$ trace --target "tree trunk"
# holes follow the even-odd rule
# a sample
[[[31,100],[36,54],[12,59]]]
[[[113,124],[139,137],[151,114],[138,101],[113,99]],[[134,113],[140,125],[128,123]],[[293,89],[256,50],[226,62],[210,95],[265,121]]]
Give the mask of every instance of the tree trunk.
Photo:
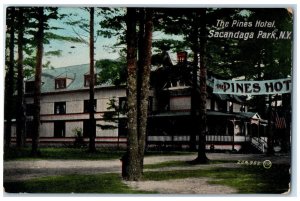
[[[44,17],[45,19],[44,12],[44,8],[39,6],[38,11],[38,29],[36,37],[37,47],[36,60],[35,75],[35,79],[34,100],[34,104],[35,108],[33,116],[33,123],[32,144],[32,152],[31,152],[33,156],[36,156],[40,154],[38,148],[39,142],[40,122],[40,108],[41,88],[41,81],[42,65],[43,47],[44,27]]]
[[[16,129],[17,143],[17,147],[24,147],[26,142],[25,129],[25,119],[24,98],[24,83],[23,62],[23,51],[24,35],[23,8],[19,8],[18,17],[18,59],[17,63],[18,67],[17,91],[18,92],[17,99],[17,108],[18,114],[16,117]]]
[[[128,119],[128,128],[127,149],[127,153],[123,160],[123,165],[125,166],[122,171],[122,175],[124,179],[129,180],[139,180],[141,177],[140,165],[138,147],[138,141],[137,118],[137,83],[136,78],[137,74],[136,63],[136,8],[127,8],[127,17],[126,21],[127,29],[126,37],[127,41],[127,71],[128,75],[127,80],[127,93],[128,115],[127,113]]]
[[[207,163],[208,159],[205,152],[206,152],[206,134],[207,118],[206,107],[207,93],[206,88],[207,90],[206,81],[207,74],[206,63],[206,10],[204,7],[201,11],[200,22],[201,22],[200,31],[200,91],[201,95],[200,106],[200,132],[199,139],[198,156],[196,160],[199,163]]]
[[[138,123],[139,121],[138,128],[138,139],[139,153],[140,165],[141,173],[143,170],[143,163],[145,147],[145,143],[147,132],[148,107],[149,90],[150,86],[149,82],[150,78],[151,64],[151,58],[152,52],[151,54],[152,42],[152,32],[153,26],[152,19],[153,13],[152,9],[146,9],[145,30],[144,32],[142,56],[143,57],[142,62],[139,70],[143,73],[139,73],[141,82],[140,81],[141,86],[137,88],[140,89],[138,113]]]
[[[92,6],[90,9],[90,39],[89,43],[90,47],[90,76],[89,95],[90,95],[89,102],[89,119],[90,123],[89,125],[90,127],[89,132],[90,130],[89,137],[89,151],[91,152],[95,152],[96,150],[95,144],[96,132],[96,124],[94,114],[95,113],[94,108],[95,108],[94,95],[95,76],[94,69],[94,9]]]
[[[6,120],[5,135],[5,148],[9,148],[11,143],[11,136],[12,116],[12,108],[14,84],[14,43],[15,39],[14,35],[15,31],[14,23],[15,17],[15,8],[11,6],[10,10],[9,35],[10,38],[9,43],[9,56],[8,71],[6,77],[6,94],[5,115]]]
[[[197,11],[195,13],[193,28],[194,29],[192,34],[193,41],[193,45],[192,49],[194,56],[193,60],[192,81],[191,102],[191,113],[192,125],[194,129],[190,136],[190,151],[196,151],[196,138],[197,134],[199,131],[199,125],[198,121],[199,119],[197,113],[197,112],[199,108],[197,107],[198,103],[198,94],[197,90],[198,86],[198,77],[197,73],[198,71],[198,67],[199,59],[198,61],[199,49],[199,34],[198,36],[199,28],[199,19]]]
[[[142,103],[142,97],[141,99],[143,88],[142,89],[143,81],[143,77],[145,61],[145,33],[145,8],[139,8],[138,10],[137,8],[138,14],[138,46],[137,50],[138,54],[137,71],[136,82],[137,80],[137,125],[138,137],[138,141],[139,147],[141,140],[143,131],[140,128],[143,123],[141,111],[143,106]],[[139,154],[141,154],[140,149],[139,150]],[[141,164],[143,163],[141,160]]]

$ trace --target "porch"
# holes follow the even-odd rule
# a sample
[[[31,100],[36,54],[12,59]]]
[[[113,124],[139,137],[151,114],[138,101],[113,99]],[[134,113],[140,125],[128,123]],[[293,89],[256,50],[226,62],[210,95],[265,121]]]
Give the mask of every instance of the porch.
[[[214,135],[206,135],[206,149],[210,151],[240,151],[246,147],[254,149],[258,152],[265,153],[267,149],[267,137],[262,137],[240,136],[236,136]],[[147,139],[147,144],[146,142],[148,148],[167,149],[188,149],[190,144],[190,136],[174,136],[166,135],[164,136],[148,136]],[[198,135],[195,140],[198,142]]]

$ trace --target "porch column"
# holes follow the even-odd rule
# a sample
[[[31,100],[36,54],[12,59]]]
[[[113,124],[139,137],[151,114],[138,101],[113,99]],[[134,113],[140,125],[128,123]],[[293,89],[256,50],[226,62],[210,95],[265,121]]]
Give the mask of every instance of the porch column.
[[[232,138],[232,151],[234,151],[234,147],[235,143],[234,145],[234,140],[235,126],[235,120],[232,120],[233,126],[233,130],[232,135],[233,133]]]

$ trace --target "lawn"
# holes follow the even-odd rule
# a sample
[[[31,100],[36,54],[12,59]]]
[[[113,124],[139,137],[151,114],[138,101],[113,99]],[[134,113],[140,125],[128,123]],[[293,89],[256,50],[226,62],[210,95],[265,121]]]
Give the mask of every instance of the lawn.
[[[45,159],[56,160],[54,159],[62,160],[60,159],[67,160],[100,160],[119,159],[125,154],[125,150],[113,148],[98,148],[96,153],[89,153],[86,148],[76,148],[46,147],[40,148],[41,155],[37,157],[31,157],[31,148],[17,148],[13,147],[5,150],[4,155],[4,161],[13,160],[34,160]],[[146,151],[145,156],[169,155],[180,155],[195,154],[195,152],[173,151]]]
[[[195,177],[202,177],[211,178],[210,184],[217,184],[229,186],[234,188],[238,190],[238,193],[247,194],[259,193],[268,194],[277,194],[286,192],[289,188],[290,177],[288,165],[273,165],[271,169],[266,169],[261,166],[245,166],[238,168],[214,168],[198,170],[182,170],[172,171],[150,172],[144,172],[144,180],[153,180],[157,181],[162,180],[179,179]]]
[[[121,177],[117,174],[107,173],[109,174],[85,175],[70,175],[45,177],[36,179],[32,179],[28,181],[22,182],[12,182],[4,183],[5,191],[11,193],[66,193],[96,193],[117,194],[139,193],[137,194],[146,193],[150,192],[138,191],[131,189],[121,182]]]
[[[152,164],[145,164],[144,167],[146,169],[154,169],[158,168],[173,167],[189,167],[194,166],[191,163],[191,161],[167,161],[165,162],[158,163]],[[209,160],[209,163],[207,164],[213,164],[230,163],[236,163],[236,160]]]
[[[20,148],[22,149],[14,148],[10,148],[9,150],[5,150],[4,155],[4,159],[5,161],[10,160],[27,160],[46,159],[50,159],[56,160],[54,159],[62,160],[60,159],[69,160],[100,160],[115,159],[119,159],[124,155],[125,151],[123,150],[119,150],[113,149],[115,150],[107,149],[108,148],[99,150],[94,153],[89,153],[86,148],[63,148],[53,147],[51,148],[40,148],[40,152],[41,152],[40,156],[36,157],[32,157],[31,154],[31,149],[29,148]]]
[[[263,167],[253,166],[245,166],[238,168],[215,168],[192,170],[162,171],[158,172],[145,172],[143,179],[155,181],[163,180],[180,179],[192,177],[203,177],[211,179],[210,184],[218,184],[232,187],[238,190],[238,193],[253,194],[261,193],[268,194],[276,194],[286,192],[288,189],[288,184],[290,180],[289,167],[285,165],[275,165],[268,169],[264,169]],[[120,194],[129,193],[133,194],[138,193],[145,193],[145,192],[133,190],[122,183],[120,175],[116,173],[110,173],[108,174],[84,175],[69,175],[50,177],[46,177],[19,182],[10,182],[4,183],[5,191],[13,193],[21,192],[34,193],[101,193]],[[155,192],[147,192],[151,194]]]
[[[143,180],[167,180],[194,177],[201,177],[210,178],[209,184],[218,184],[232,187],[238,190],[239,193],[282,193],[287,191],[290,178],[289,169],[289,165],[278,165],[274,164],[270,169],[266,169],[261,166],[242,166],[238,168],[213,168],[190,170],[180,170],[152,172],[144,172]],[[38,193],[108,193],[112,194],[135,193],[147,193],[131,189],[122,183],[122,179],[118,173],[111,173],[109,174],[83,175],[71,175],[53,176],[45,177],[18,182],[6,182],[4,185],[6,192],[17,193],[17,192]],[[78,148],[40,148],[41,155],[35,158],[30,156],[31,148],[26,148],[20,149],[12,148],[5,151],[4,160],[38,160],[42,159],[53,160],[58,159],[69,160],[95,160],[120,159],[125,152],[124,150],[98,149],[97,153],[88,153],[86,149]],[[194,166],[189,163],[184,161],[169,161],[156,164],[145,165],[145,169],[155,169],[165,167],[185,167]],[[178,155],[195,154],[192,152],[147,152],[144,156],[163,155]],[[237,161],[213,160],[209,164],[235,162]]]

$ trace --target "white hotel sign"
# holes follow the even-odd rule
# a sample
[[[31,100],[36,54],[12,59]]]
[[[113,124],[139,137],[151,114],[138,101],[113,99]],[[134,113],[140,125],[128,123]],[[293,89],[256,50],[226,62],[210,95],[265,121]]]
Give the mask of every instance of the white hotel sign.
[[[256,95],[271,94],[275,94],[290,93],[291,91],[291,78],[288,78],[284,79],[269,80],[259,81],[242,81],[222,80],[214,79],[214,82],[213,93],[224,94],[245,95]]]

